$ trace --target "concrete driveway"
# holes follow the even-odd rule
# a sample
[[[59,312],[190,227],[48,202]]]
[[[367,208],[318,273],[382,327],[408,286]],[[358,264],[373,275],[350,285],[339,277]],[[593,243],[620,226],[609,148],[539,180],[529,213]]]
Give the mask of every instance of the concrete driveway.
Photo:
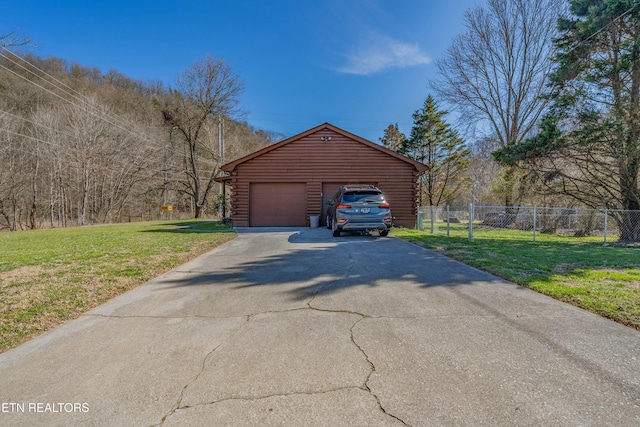
[[[640,333],[512,284],[395,238],[345,235],[337,240],[325,228],[283,229],[238,229],[238,238],[18,348],[0,355],[0,425],[195,426],[283,426],[397,426],[477,425],[640,426]]]

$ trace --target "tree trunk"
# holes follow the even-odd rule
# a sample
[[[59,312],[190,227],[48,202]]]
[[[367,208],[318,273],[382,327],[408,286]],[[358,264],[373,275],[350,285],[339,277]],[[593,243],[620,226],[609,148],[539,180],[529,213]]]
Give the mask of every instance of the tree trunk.
[[[640,242],[640,189],[638,189],[638,175],[640,171],[640,160],[636,155],[632,158],[627,160],[620,168],[620,189],[622,197],[623,207],[626,211],[622,213],[621,218],[619,218],[620,238],[621,242]]]
[[[32,192],[31,207],[29,215],[29,225],[30,229],[36,229],[37,225],[37,210],[38,188],[37,182],[38,178],[39,170],[40,159],[39,157],[38,142],[36,139],[35,152],[35,164],[32,176]]]
[[[636,242],[640,242],[640,212],[628,211],[624,211],[618,221],[618,225],[620,230],[620,236],[619,241],[627,243]]]
[[[194,218],[197,219],[202,218],[204,213],[205,209],[203,205],[199,203],[195,203],[195,211]]]
[[[639,199],[640,193],[637,187],[637,180],[638,172],[636,166],[635,178],[629,174],[623,174],[621,178],[621,187],[626,188],[626,192],[623,192],[623,205],[626,212],[623,212],[618,224],[620,228],[620,242],[640,242],[640,204]]]
[[[516,170],[516,166],[507,166],[507,170],[506,168],[504,175],[505,207],[512,207],[514,204],[514,190],[515,186],[514,177]]]
[[[80,225],[86,225],[87,210],[87,206],[89,201],[88,197],[89,195],[89,170],[87,166],[84,171],[84,175],[82,185],[81,199],[79,201],[80,205],[78,223]]]

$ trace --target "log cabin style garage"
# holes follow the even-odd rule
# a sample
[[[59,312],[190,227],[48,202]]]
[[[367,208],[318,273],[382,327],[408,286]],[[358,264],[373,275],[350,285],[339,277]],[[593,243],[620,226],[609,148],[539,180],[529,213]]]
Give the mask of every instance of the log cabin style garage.
[[[227,175],[217,179],[231,189],[230,217],[235,226],[309,226],[309,217],[320,215],[320,224],[324,224],[326,213],[325,201],[333,195],[341,185],[374,185],[382,190],[390,204],[395,226],[415,227],[417,204],[417,179],[427,166],[327,123],[315,127],[222,166]]]

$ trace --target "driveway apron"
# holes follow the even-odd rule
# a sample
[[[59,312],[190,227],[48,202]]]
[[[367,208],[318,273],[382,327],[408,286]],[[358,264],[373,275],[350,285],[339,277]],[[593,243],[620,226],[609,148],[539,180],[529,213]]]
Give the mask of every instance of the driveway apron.
[[[243,228],[236,239],[24,345],[0,355],[0,425],[161,426],[283,426],[391,426],[476,425],[640,426],[640,334],[636,331],[500,279],[404,241],[389,237],[347,235],[335,239],[325,228]]]

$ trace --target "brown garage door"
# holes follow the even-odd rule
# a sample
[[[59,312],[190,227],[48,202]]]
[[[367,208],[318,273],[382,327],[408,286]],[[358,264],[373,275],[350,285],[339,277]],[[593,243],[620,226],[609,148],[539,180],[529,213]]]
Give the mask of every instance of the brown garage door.
[[[250,186],[250,226],[303,226],[307,225],[306,211],[306,183],[252,183]]]

